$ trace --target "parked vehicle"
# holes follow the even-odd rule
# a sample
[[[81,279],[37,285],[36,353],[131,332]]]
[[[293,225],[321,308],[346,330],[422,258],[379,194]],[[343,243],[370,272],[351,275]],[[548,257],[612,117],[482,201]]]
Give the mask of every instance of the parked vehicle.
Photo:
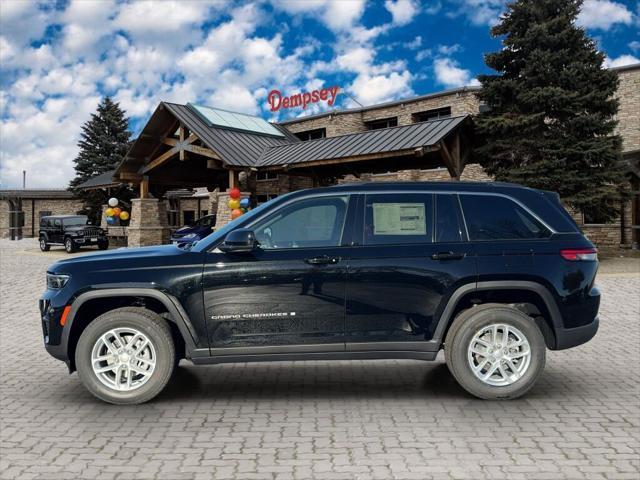
[[[175,231],[171,236],[171,243],[179,245],[190,244],[199,241],[212,233],[214,227],[216,222],[216,214],[207,215],[200,218],[191,225],[184,226]]]
[[[594,284],[598,264],[596,250],[552,193],[502,183],[381,183],[346,185],[288,193],[257,207],[191,247],[162,246],[120,250],[54,263],[47,272],[47,288],[40,303],[45,349],[79,373],[81,381],[97,398],[120,405],[149,401],[164,389],[181,357],[198,364],[258,361],[322,359],[400,359],[434,360],[442,348],[451,373],[469,393],[484,399],[511,399],[525,394],[542,374],[547,350],[565,349],[587,342],[597,333],[600,293]]]
[[[42,251],[49,251],[51,245],[62,245],[68,253],[72,253],[82,246],[90,246],[97,245],[100,250],[107,250],[109,243],[106,230],[96,226],[92,226],[88,221],[88,217],[83,215],[62,215],[58,216],[48,216],[42,217],[40,221],[39,238],[39,246]]]

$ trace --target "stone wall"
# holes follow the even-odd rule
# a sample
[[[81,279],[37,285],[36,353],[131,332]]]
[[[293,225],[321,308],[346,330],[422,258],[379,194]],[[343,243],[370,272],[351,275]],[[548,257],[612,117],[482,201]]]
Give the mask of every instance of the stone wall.
[[[37,237],[39,229],[40,212],[51,212],[50,215],[71,215],[75,214],[83,208],[83,201],[76,199],[31,199],[27,198],[22,200],[22,210],[24,213],[24,225],[22,231],[23,237]],[[10,221],[9,214],[10,208],[8,200],[0,200],[0,238],[10,238]]]
[[[619,123],[616,132],[623,136],[623,151],[628,152],[640,150],[640,66],[637,65],[633,67],[622,68],[618,70],[619,84],[617,95],[620,101],[619,111],[617,117]]]
[[[467,114],[477,114],[479,110],[479,103],[474,90],[468,91],[445,92],[441,95],[435,95],[419,100],[408,100],[407,102],[384,107],[376,107],[362,111],[350,112],[349,111],[332,113],[327,115],[306,120],[302,118],[294,122],[285,124],[286,129],[294,133],[321,128],[325,128],[327,137],[367,131],[365,122],[392,117],[398,117],[398,125],[408,125],[414,123],[412,115],[419,112],[451,106],[452,117]]]
[[[133,247],[157,245],[169,242],[170,230],[167,225],[167,217],[166,202],[151,198],[137,199],[132,200],[131,218],[129,226],[127,228],[127,243],[129,247]]]
[[[352,175],[348,175],[338,181],[339,184],[365,182],[381,182],[404,181],[453,181],[447,169],[441,168],[422,170],[415,169],[377,174],[365,173],[358,178]],[[490,181],[493,179],[486,174],[481,166],[477,164],[470,164],[465,167],[461,176],[461,181]]]

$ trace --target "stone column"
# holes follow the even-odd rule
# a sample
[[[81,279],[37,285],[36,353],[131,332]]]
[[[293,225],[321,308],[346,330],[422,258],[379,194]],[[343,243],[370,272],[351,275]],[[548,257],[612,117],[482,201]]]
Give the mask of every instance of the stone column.
[[[167,224],[167,215],[166,204],[164,201],[153,198],[138,198],[132,199],[131,218],[129,226],[127,227],[128,247],[134,247],[156,245],[168,243],[170,230]]]
[[[217,208],[216,215],[216,220],[215,229],[218,230],[219,229],[231,221],[231,210],[228,205],[230,199],[228,190],[224,192],[212,192],[210,196],[216,195]],[[251,193],[247,192],[241,192],[241,198],[249,197]]]
[[[101,212],[100,227],[106,230],[109,227],[107,223],[106,211],[109,207],[110,208],[108,204],[103,204],[102,207]]]

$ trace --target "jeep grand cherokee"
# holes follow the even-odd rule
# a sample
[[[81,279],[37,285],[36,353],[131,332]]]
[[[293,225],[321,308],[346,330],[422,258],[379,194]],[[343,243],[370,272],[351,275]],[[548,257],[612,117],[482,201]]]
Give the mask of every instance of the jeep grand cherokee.
[[[102,400],[120,405],[151,400],[165,387],[181,357],[197,364],[278,360],[391,359],[434,360],[442,348],[452,376],[470,393],[484,399],[511,399],[526,393],[542,374],[547,350],[565,349],[587,342],[597,331],[600,294],[594,283],[598,265],[595,247],[580,231],[555,194],[509,184],[439,183],[377,183],[339,186],[295,192],[278,197],[245,214],[194,245],[181,248],[172,245],[118,250],[59,261],[47,270],[47,289],[39,303],[46,350],[77,372],[85,387]]]

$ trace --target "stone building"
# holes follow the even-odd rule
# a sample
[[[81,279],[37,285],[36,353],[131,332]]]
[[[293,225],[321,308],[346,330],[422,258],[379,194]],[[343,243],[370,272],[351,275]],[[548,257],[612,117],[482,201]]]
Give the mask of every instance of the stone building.
[[[0,238],[21,237],[34,237],[38,235],[40,217],[49,215],[65,215],[78,213],[83,207],[82,201],[74,197],[72,193],[63,189],[25,189],[23,190],[0,190]]]

